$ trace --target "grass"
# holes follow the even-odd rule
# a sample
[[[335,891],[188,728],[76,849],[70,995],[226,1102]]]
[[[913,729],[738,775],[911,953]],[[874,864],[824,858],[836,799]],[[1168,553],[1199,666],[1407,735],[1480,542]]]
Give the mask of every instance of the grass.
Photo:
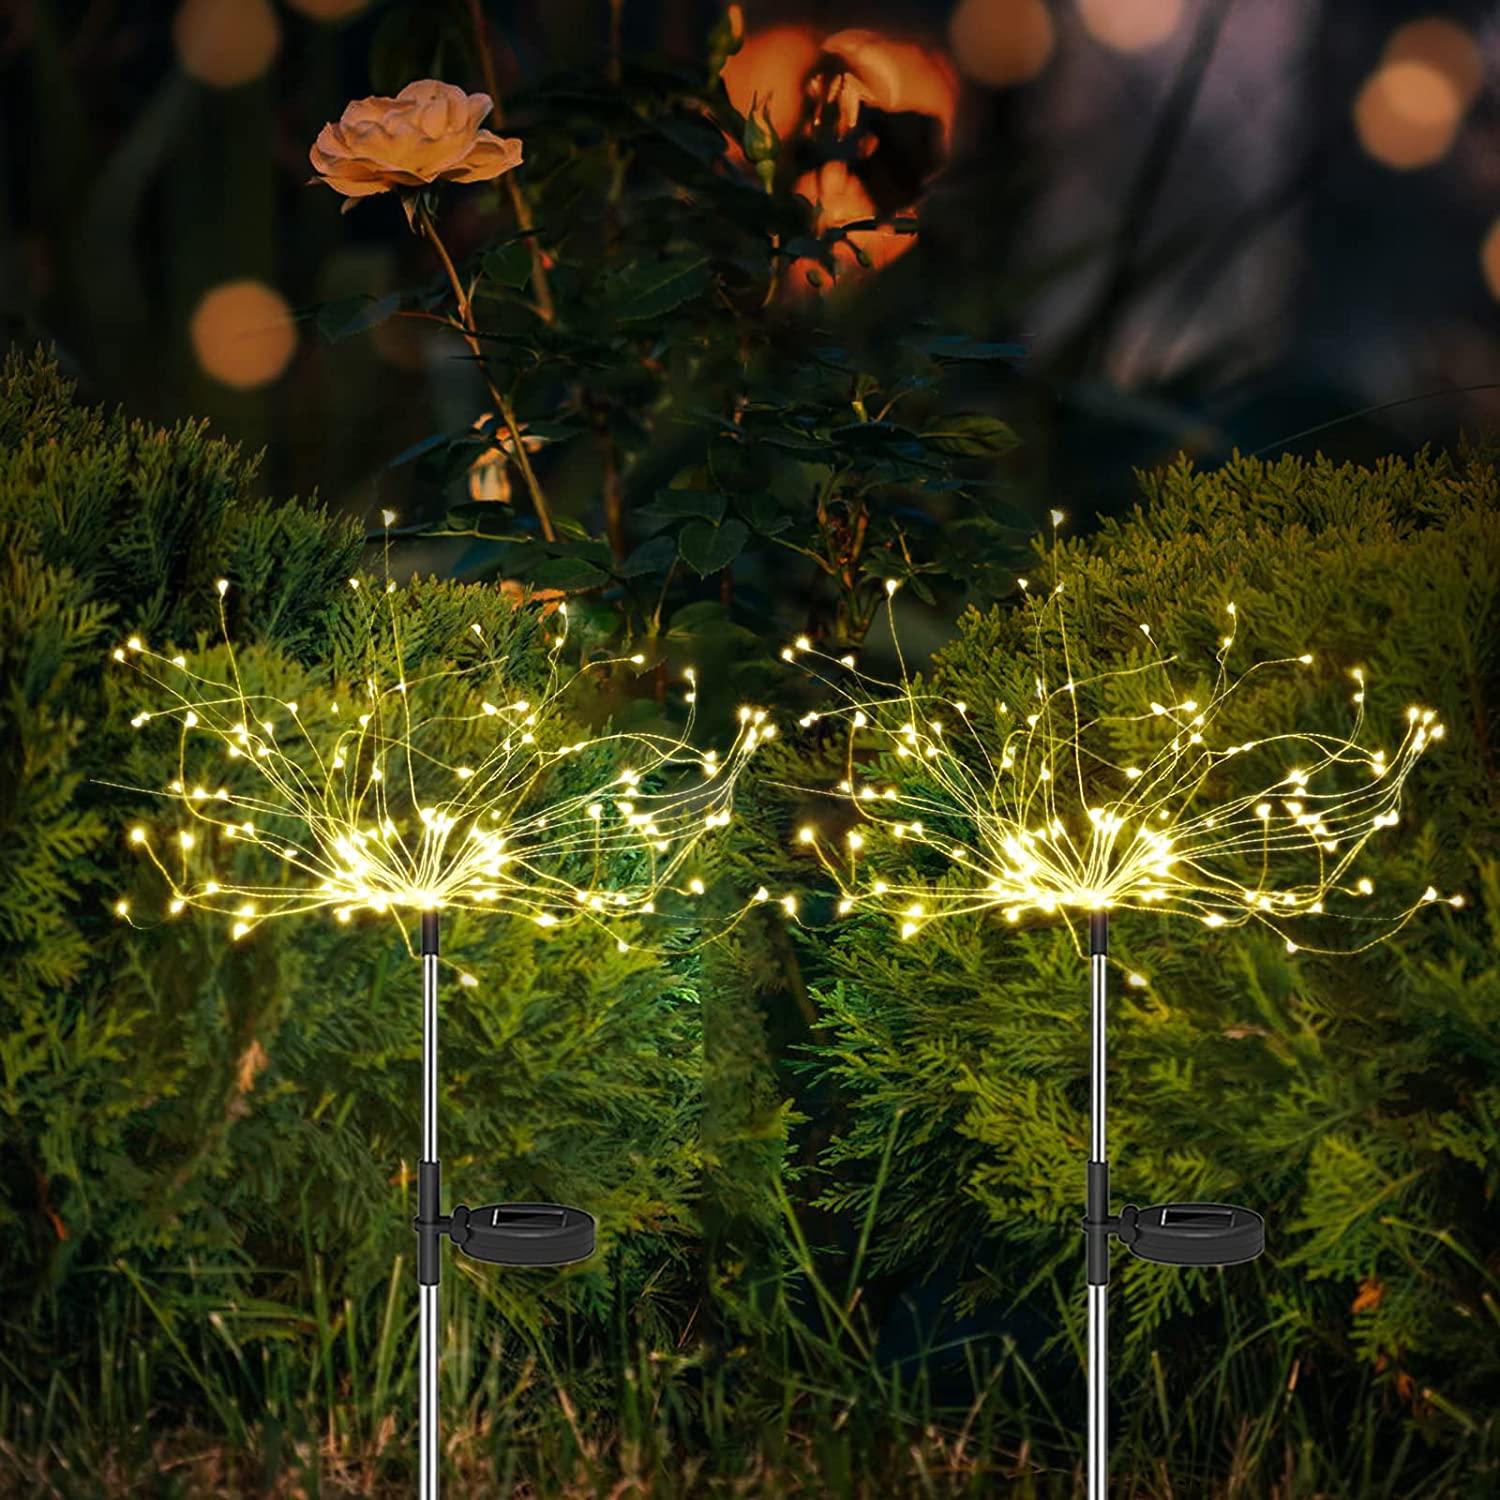
[[[788,1200],[782,1199],[796,1275],[772,1288],[771,1339],[714,1353],[702,1341],[559,1364],[551,1343],[518,1336],[497,1313],[494,1273],[452,1257],[444,1281],[444,1468],[447,1493],[535,1500],[685,1500],[689,1496],[917,1500],[1004,1495],[1019,1500],[1059,1500],[1082,1493],[1075,1413],[1082,1414],[1082,1364],[1044,1375],[1006,1338],[923,1343],[909,1360],[880,1360],[860,1281],[869,1235],[861,1236],[841,1291],[822,1275]],[[297,1298],[249,1300],[225,1294],[223,1276],[191,1264],[150,1276],[119,1262],[96,1316],[89,1360],[37,1386],[0,1352],[0,1493],[74,1500],[113,1497],[292,1497],[409,1495],[414,1482],[416,1310],[411,1263],[398,1255],[386,1283],[361,1300],[331,1294],[322,1255],[308,1245]],[[1406,1500],[1490,1494],[1496,1473],[1492,1432],[1440,1460],[1381,1409],[1380,1392],[1368,1386],[1336,1408],[1305,1380],[1298,1357],[1264,1358],[1274,1326],[1242,1327],[1226,1296],[1222,1348],[1184,1398],[1168,1396],[1168,1350],[1150,1350],[1144,1370],[1115,1369],[1116,1392],[1144,1377],[1149,1399],[1131,1402],[1113,1441],[1115,1500]],[[937,1372],[959,1362],[970,1396],[959,1404],[939,1400]]]
[[[1013,1348],[1002,1346],[990,1362],[977,1344],[965,1348],[977,1392],[967,1408],[944,1410],[926,1399],[925,1364],[909,1372],[856,1369],[852,1362],[791,1376],[777,1394],[736,1392],[735,1373],[722,1367],[707,1375],[701,1355],[642,1350],[611,1375],[622,1397],[613,1421],[588,1420],[583,1399],[497,1331],[481,1332],[484,1298],[470,1277],[449,1277],[443,1377],[445,1471],[448,1493],[586,1500],[687,1496],[970,1497],[999,1495],[1038,1500],[1081,1494],[1081,1476],[1066,1464],[1067,1437],[1042,1385]],[[413,1329],[403,1294],[393,1316],[388,1301],[365,1325],[348,1305],[301,1345],[264,1338],[251,1354],[220,1332],[228,1364],[206,1347],[112,1336],[101,1342],[97,1381],[88,1389],[55,1375],[36,1403],[0,1396],[0,1478],[9,1493],[44,1496],[379,1496],[409,1493],[413,1483]],[[1204,1376],[1188,1403],[1142,1408],[1136,1424],[1117,1433],[1114,1496],[1294,1500],[1463,1494],[1456,1466],[1430,1472],[1410,1437],[1392,1458],[1372,1418],[1333,1450],[1291,1388],[1248,1408],[1231,1358]],[[191,1367],[209,1423],[169,1422],[181,1394],[164,1387]],[[374,1357],[349,1363],[334,1353],[368,1335]],[[1151,1380],[1165,1393],[1161,1353],[1151,1357]],[[391,1285],[406,1290],[408,1267],[397,1266]],[[185,1363],[168,1375],[168,1347]],[[308,1364],[307,1342],[329,1352]]]

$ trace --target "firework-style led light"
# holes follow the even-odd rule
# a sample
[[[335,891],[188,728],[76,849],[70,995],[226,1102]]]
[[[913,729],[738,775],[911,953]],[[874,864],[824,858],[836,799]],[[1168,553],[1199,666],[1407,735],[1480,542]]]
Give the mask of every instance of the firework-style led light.
[[[299,704],[244,685],[226,624],[227,580],[215,585],[228,662],[227,681],[183,657],[156,652],[134,635],[113,656],[134,669],[152,690],[131,723],[144,732],[168,721],[178,736],[176,774],[166,787],[144,788],[166,805],[164,818],[129,830],[129,845],[150,859],[167,882],[165,915],[195,907],[228,918],[231,937],[241,939],[274,918],[324,909],[343,923],[366,911],[406,918],[423,911],[464,910],[519,915],[545,931],[582,920],[618,933],[626,919],[652,914],[667,891],[692,899],[705,889],[691,866],[703,835],[731,821],[734,784],[756,747],[776,733],[764,709],[743,708],[728,753],[693,749],[692,670],[683,735],[612,732],[585,738],[559,737],[565,695],[578,677],[619,663],[596,660],[568,676],[561,665],[568,638],[565,604],[547,644],[547,684],[534,695],[510,686],[507,663],[477,622],[465,628],[459,664],[408,675],[403,671],[401,593],[366,588],[362,681],[341,684],[324,705]],[[554,793],[553,773],[578,760],[608,768],[582,790]],[[468,747],[452,762],[437,757],[443,743]]]
[[[837,883],[845,911],[883,911],[908,938],[944,915],[994,909],[1008,921],[1129,909],[1186,915],[1213,929],[1257,922],[1277,932],[1292,951],[1310,946],[1291,931],[1300,918],[1343,915],[1368,924],[1353,947],[1312,951],[1357,951],[1387,937],[1425,903],[1463,898],[1423,894],[1383,922],[1367,916],[1374,884],[1356,868],[1368,839],[1399,821],[1403,787],[1418,758],[1445,733],[1431,708],[1411,707],[1392,751],[1365,745],[1365,672],[1353,669],[1352,718],[1348,733],[1268,730],[1245,737],[1227,732],[1237,694],[1252,680],[1309,667],[1311,652],[1230,670],[1238,623],[1234,604],[1227,605],[1213,684],[1202,699],[1173,682],[1172,665],[1143,623],[1144,654],[1123,667],[1075,677],[1060,585],[1044,598],[1028,597],[1035,642],[1031,690],[1025,701],[979,705],[942,698],[918,684],[872,680],[799,640],[782,652],[834,690],[835,705],[804,716],[801,725],[838,723],[845,732],[845,775],[829,794],[843,806],[836,833],[805,826],[798,835]],[[931,875],[891,878],[891,859],[897,845],[909,867],[926,850]],[[1223,770],[1243,785],[1252,764],[1260,774],[1254,791],[1225,789]],[[1149,746],[1132,759],[1121,759],[1113,747],[1122,740]],[[1143,697],[1145,707],[1110,707]],[[1351,913],[1339,898],[1367,908]]]

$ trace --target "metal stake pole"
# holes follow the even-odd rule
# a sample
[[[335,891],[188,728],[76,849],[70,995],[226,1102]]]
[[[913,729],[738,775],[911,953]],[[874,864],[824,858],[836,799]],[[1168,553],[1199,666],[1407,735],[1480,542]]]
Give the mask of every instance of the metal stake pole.
[[[419,1494],[422,1500],[437,1500],[439,1493],[439,1417],[438,1370],[440,1250],[436,1233],[423,1233],[419,1240],[418,1265],[419,1297]],[[440,1174],[437,1126],[438,1096],[437,1029],[438,949],[438,914],[434,911],[422,915],[423,1039],[423,1140],[419,1171],[419,1219],[433,1224],[440,1213]]]
[[[439,1290],[442,1237],[447,1236],[469,1257],[493,1264],[517,1266],[559,1266],[581,1261],[594,1253],[596,1226],[593,1216],[577,1209],[546,1203],[500,1203],[473,1209],[460,1203],[446,1216],[440,1213],[440,1168],[438,1152],[438,980],[439,922],[436,910],[421,915],[421,946],[423,981],[423,1145],[418,1167],[418,1213],[412,1224],[418,1235],[417,1276],[419,1287],[419,1500],[437,1500],[439,1493],[440,1424],[439,1415]]]
[[[1090,925],[1091,1021],[1091,1126],[1084,1225],[1087,1246],[1088,1338],[1086,1485],[1088,1500],[1106,1500],[1108,1489],[1108,1329],[1107,1306],[1112,1238],[1118,1238],[1135,1255],[1162,1265],[1234,1265],[1257,1257],[1264,1249],[1264,1220],[1255,1211],[1218,1203],[1159,1204],[1142,1209],[1126,1204],[1117,1216],[1111,1214],[1106,1122],[1106,1023],[1108,924],[1107,911],[1093,912]]]
[[[1108,1477],[1108,1382],[1107,1299],[1109,1275],[1109,1237],[1104,1233],[1088,1235],[1088,1253],[1087,1490],[1088,1500],[1106,1500]],[[1108,915],[1103,910],[1092,913],[1090,927],[1091,1012],[1091,1138],[1087,1177],[1087,1219],[1097,1224],[1109,1219],[1109,1182],[1106,1143],[1106,982],[1108,939]]]

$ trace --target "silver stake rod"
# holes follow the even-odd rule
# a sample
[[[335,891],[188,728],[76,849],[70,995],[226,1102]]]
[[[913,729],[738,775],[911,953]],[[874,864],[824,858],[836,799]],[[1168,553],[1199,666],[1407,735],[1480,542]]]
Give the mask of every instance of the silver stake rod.
[[[1100,1228],[1087,1233],[1088,1320],[1087,1451],[1086,1471],[1088,1500],[1106,1500],[1108,1481],[1107,1299],[1109,1274],[1109,1235]],[[1091,914],[1090,933],[1091,1005],[1091,1140],[1087,1176],[1086,1223],[1102,1224],[1109,1219],[1109,1190],[1106,1142],[1106,983],[1109,919],[1103,910]]]
[[[421,1235],[418,1253],[419,1311],[419,1493],[422,1500],[437,1500],[439,1493],[439,1399],[438,1392],[439,1288],[440,1254],[436,1233]],[[422,915],[423,1039],[423,1140],[419,1171],[419,1218],[430,1223],[437,1221],[440,1213],[440,1170],[438,1152],[437,1114],[438,1110],[437,1064],[438,914],[434,911]]]
[[[421,947],[423,978],[423,1145],[418,1167],[418,1213],[412,1224],[418,1235],[417,1276],[419,1287],[419,1500],[437,1500],[439,1493],[440,1422],[439,1417],[439,1287],[442,1237],[447,1236],[469,1257],[489,1263],[512,1266],[562,1266],[587,1259],[596,1249],[596,1221],[592,1215],[574,1208],[544,1203],[501,1203],[474,1208],[458,1203],[449,1216],[440,1214],[440,1167],[438,1153],[438,979],[439,923],[436,910],[421,915]]]
[[[1111,1215],[1106,1128],[1106,986],[1108,943],[1108,912],[1092,912],[1090,924],[1091,1013],[1091,1132],[1084,1228],[1086,1236],[1088,1303],[1087,1439],[1086,1472],[1088,1500],[1106,1500],[1108,1485],[1108,1389],[1107,1300],[1110,1275],[1110,1241],[1113,1236],[1140,1258],[1168,1265],[1221,1266],[1241,1263],[1256,1258],[1264,1249],[1264,1219],[1253,1210],[1217,1203],[1178,1203],[1139,1208],[1127,1204],[1117,1216]]]

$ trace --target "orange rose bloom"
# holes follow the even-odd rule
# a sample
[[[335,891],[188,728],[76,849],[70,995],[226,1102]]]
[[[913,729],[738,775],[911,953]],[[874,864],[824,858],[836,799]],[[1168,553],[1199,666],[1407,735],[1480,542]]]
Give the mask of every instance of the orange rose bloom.
[[[944,53],[912,43],[893,40],[872,31],[856,28],[841,31],[823,41],[822,50],[843,66],[826,87],[826,103],[836,107],[839,120],[838,133],[841,137],[855,131],[863,102],[889,113],[908,112],[934,116],[941,124],[944,148],[949,144],[958,91],[958,79]]]
[[[522,143],[517,139],[504,139],[478,127],[493,107],[488,94],[466,94],[462,89],[430,78],[409,83],[395,98],[373,96],[350,102],[338,122],[325,125],[309,153],[319,179],[346,197],[357,198],[396,189],[421,187],[442,180],[470,183],[492,179],[518,166],[522,159]]]

